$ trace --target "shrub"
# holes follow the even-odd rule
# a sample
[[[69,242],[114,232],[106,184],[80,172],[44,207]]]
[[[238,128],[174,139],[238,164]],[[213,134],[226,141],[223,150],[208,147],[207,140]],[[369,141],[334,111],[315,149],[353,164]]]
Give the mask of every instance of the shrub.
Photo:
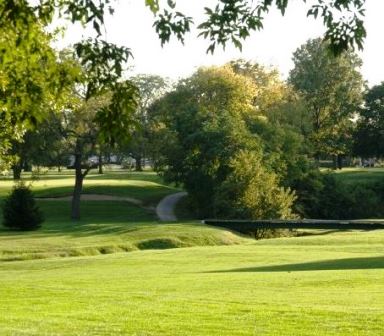
[[[217,217],[231,219],[288,219],[296,217],[291,210],[296,197],[294,193],[290,189],[286,189],[280,186],[278,176],[262,164],[261,156],[254,152],[246,151],[240,151],[231,161],[230,165],[232,171],[224,182],[217,190],[215,202],[215,206]]]
[[[41,224],[44,220],[42,213],[36,204],[32,192],[27,186],[20,184],[14,187],[12,191],[7,197],[3,206],[3,225],[10,228],[21,230],[34,230],[39,228]]]
[[[294,208],[297,213],[306,218],[327,219],[351,219],[374,218],[381,218],[384,214],[383,206],[384,200],[384,184],[369,185],[369,184],[351,185],[339,180],[330,174],[322,174],[319,172],[312,172],[304,178],[296,182],[294,189],[298,197],[297,201]]]

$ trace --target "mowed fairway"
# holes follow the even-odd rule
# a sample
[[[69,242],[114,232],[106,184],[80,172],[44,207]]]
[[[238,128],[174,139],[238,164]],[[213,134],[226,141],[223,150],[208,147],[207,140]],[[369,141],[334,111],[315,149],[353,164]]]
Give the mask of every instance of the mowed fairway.
[[[47,221],[41,231],[26,233],[0,232],[0,249],[2,256],[0,263],[0,335],[384,335],[384,231],[331,233],[322,235],[254,241],[229,232],[195,223],[162,224],[157,222],[148,210],[121,202],[85,202],[83,209],[84,217],[80,223],[71,223],[66,218],[67,203],[40,201],[47,214]],[[46,187],[54,188],[53,183],[45,179]],[[158,250],[150,248],[179,247],[190,247]],[[129,197],[129,182],[122,182],[127,184],[125,192]]]

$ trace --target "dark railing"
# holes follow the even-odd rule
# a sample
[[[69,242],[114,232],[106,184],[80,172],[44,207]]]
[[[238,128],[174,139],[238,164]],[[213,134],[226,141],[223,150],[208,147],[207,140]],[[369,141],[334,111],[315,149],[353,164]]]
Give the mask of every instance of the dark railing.
[[[225,228],[244,233],[254,232],[259,229],[313,229],[336,230],[377,230],[384,229],[384,221],[345,220],[272,220],[228,220],[206,219],[202,222],[208,225],[216,226]]]

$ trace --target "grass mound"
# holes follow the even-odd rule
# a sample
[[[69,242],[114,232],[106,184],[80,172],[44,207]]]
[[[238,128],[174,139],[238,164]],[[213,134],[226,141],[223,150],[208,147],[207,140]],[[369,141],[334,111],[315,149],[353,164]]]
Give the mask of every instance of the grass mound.
[[[155,239],[150,239],[142,241],[137,244],[137,246],[140,250],[153,249],[163,249],[178,248],[187,246],[189,245],[186,245],[180,240],[176,238],[153,238]]]

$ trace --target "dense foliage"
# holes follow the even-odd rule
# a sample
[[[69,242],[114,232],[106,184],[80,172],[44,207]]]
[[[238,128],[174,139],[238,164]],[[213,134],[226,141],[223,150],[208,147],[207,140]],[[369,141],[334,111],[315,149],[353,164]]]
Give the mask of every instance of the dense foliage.
[[[362,93],[365,85],[359,70],[363,61],[353,52],[345,52],[337,58],[330,54],[327,48],[327,44],[318,39],[308,41],[296,50],[293,55],[294,67],[290,72],[289,81],[305,100],[305,104],[311,127],[311,131],[307,138],[313,144],[314,155],[318,158],[323,154],[337,156],[349,153],[352,140],[352,120],[362,103]]]
[[[355,154],[359,155],[365,158],[374,157],[382,158],[384,155],[384,83],[373,87],[366,93],[364,107],[359,110],[359,117],[355,134],[355,144],[354,148]]]
[[[30,189],[24,185],[20,184],[15,186],[4,202],[3,209],[3,225],[9,228],[21,230],[34,230],[39,228],[44,220],[43,214],[35,202],[34,197]]]
[[[291,181],[298,178],[307,167],[302,137],[290,127],[284,129],[269,121],[265,111],[280,104],[287,88],[276,77],[276,73],[255,65],[246,64],[241,60],[225,66],[200,69],[191,77],[179,83],[175,90],[156,103],[153,109],[157,111],[159,123],[164,125],[169,140],[163,151],[163,156],[157,165],[167,180],[182,184],[189,193],[192,201],[200,216],[255,218],[289,218],[293,216],[291,208],[295,199],[294,192],[289,189]]]

